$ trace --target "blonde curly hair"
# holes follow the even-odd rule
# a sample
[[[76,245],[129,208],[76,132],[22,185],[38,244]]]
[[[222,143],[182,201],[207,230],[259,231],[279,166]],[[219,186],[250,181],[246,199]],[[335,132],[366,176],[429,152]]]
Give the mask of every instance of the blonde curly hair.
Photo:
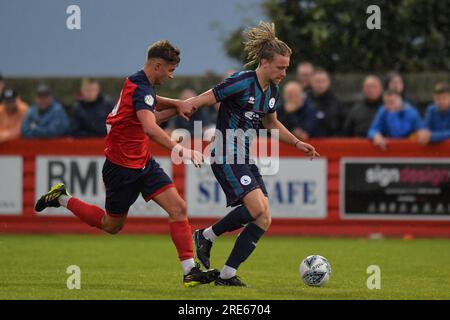
[[[286,56],[291,56],[292,51],[287,44],[277,38],[275,31],[275,24],[261,21],[258,26],[246,29],[243,36],[247,39],[244,43],[244,49],[247,54],[247,59],[249,62],[244,66],[247,67],[258,64],[263,59],[272,60],[275,54]]]

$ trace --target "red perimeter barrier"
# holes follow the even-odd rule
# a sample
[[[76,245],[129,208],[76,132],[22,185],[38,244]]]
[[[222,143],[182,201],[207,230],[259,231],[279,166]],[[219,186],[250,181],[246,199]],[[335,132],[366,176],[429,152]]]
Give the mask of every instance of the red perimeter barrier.
[[[274,218],[268,233],[274,235],[364,236],[372,234],[381,234],[389,236],[450,237],[450,221],[384,220],[342,220],[339,213],[340,199],[339,193],[340,183],[340,161],[341,157],[364,158],[368,157],[377,158],[388,158],[392,157],[409,159],[414,158],[450,158],[450,142],[427,146],[421,146],[413,142],[405,140],[390,140],[388,151],[384,152],[376,148],[367,139],[316,139],[311,142],[323,157],[327,158],[328,162],[328,211],[326,219]],[[35,195],[35,160],[37,155],[65,155],[78,156],[83,155],[96,156],[103,155],[104,144],[103,139],[89,139],[83,140],[60,139],[56,140],[19,140],[0,144],[0,156],[7,155],[18,155],[23,157],[23,172],[17,174],[23,174],[23,211],[21,215],[0,215],[0,233],[102,233],[82,223],[76,218],[72,216],[65,217],[37,216],[33,210]],[[167,219],[161,218],[145,218],[129,217],[126,226],[122,232],[127,233],[166,233],[168,229]],[[173,179],[181,195],[184,196],[185,180],[185,167],[173,165]],[[217,218],[201,218],[194,217],[190,218],[193,228],[204,227],[214,222]],[[298,157],[299,153],[292,147],[280,144],[280,157]],[[170,156],[169,152],[152,142],[151,149],[156,156]]]

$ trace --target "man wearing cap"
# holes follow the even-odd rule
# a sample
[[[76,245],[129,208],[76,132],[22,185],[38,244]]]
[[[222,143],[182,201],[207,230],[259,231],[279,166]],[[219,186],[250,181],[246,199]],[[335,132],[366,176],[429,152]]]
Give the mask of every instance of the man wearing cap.
[[[19,138],[22,122],[28,109],[27,104],[22,101],[17,95],[15,91],[11,89],[6,89],[3,93],[3,100],[0,104],[0,143]]]
[[[61,137],[68,133],[69,125],[69,120],[64,110],[60,104],[55,101],[49,89],[46,85],[40,85],[37,90],[36,97],[36,105],[31,106],[22,125],[22,138],[54,138]]]

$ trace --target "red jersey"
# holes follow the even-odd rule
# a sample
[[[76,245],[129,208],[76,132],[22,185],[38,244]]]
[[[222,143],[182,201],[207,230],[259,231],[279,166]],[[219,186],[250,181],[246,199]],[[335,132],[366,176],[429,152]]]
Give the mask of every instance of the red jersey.
[[[137,169],[144,168],[151,157],[151,153],[149,147],[149,138],[145,133],[139,120],[136,111],[146,109],[154,112],[156,104],[156,94],[145,73],[141,70],[127,78],[121,92],[118,102],[106,119],[108,133],[105,140],[106,144],[105,153],[106,158],[118,165],[129,168]]]

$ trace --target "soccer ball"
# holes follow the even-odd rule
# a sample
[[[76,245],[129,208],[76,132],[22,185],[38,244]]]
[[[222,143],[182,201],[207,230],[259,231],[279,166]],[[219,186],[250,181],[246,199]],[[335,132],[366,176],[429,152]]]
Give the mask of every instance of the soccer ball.
[[[327,259],[319,255],[310,255],[301,262],[300,267],[300,276],[304,283],[310,286],[323,286],[329,279],[332,273],[331,269],[331,265]]]

